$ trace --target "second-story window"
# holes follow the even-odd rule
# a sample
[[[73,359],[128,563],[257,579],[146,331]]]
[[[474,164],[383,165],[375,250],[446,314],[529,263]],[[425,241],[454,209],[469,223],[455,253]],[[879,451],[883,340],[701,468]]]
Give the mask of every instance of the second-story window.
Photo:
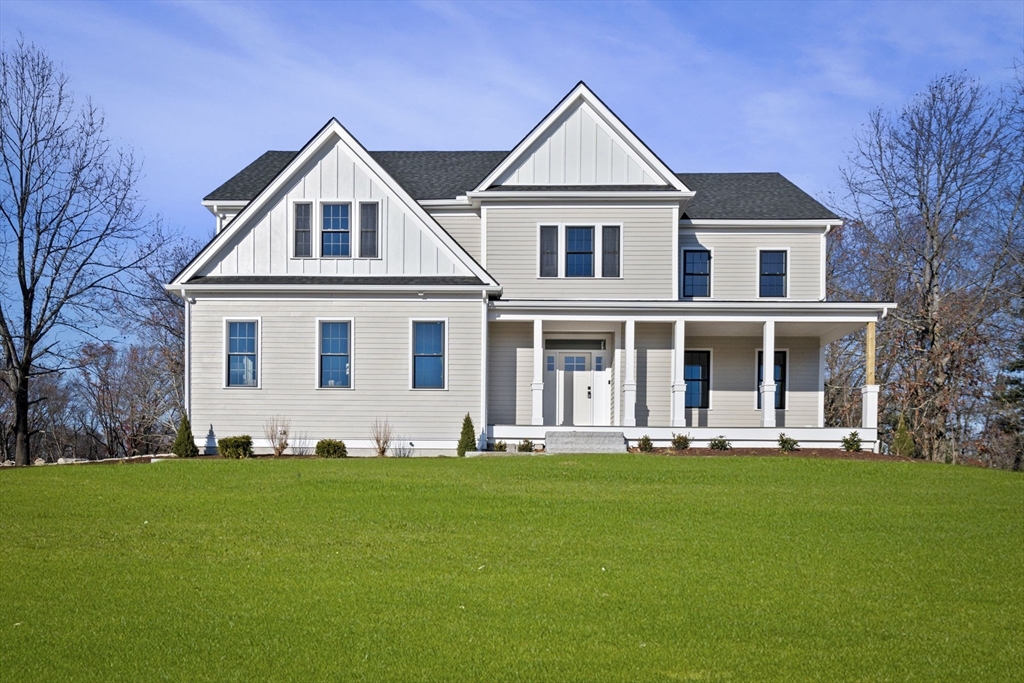
[[[710,252],[706,250],[685,250],[683,261],[683,297],[710,297]]]
[[[312,256],[311,249],[311,221],[312,205],[307,203],[295,203],[294,208],[294,256],[297,258],[308,258]]]
[[[620,226],[602,226],[602,268],[601,277],[620,277],[621,250],[620,243]]]
[[[323,204],[322,209],[322,228],[321,232],[322,248],[321,255],[325,257],[348,257],[351,253],[349,216],[349,204]]]
[[[559,242],[558,235],[559,227],[556,225],[546,225],[540,227],[540,254],[539,273],[540,277],[558,277],[558,262]]]
[[[594,227],[566,226],[566,244],[565,277],[594,277]]]
[[[761,251],[759,269],[759,297],[786,297],[786,291],[787,251]]]
[[[365,258],[378,258],[378,204],[374,202],[370,203],[361,203],[359,207],[360,235],[359,256]]]

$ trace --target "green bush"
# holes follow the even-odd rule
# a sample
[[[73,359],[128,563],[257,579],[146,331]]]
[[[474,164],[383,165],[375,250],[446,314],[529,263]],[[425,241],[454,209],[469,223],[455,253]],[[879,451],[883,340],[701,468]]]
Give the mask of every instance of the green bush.
[[[529,439],[525,439],[517,445],[517,452],[528,452],[533,453],[535,448],[534,443]]]
[[[862,441],[857,431],[851,431],[851,433],[842,439],[841,443],[844,450],[850,452],[860,452],[862,449]]]
[[[347,458],[347,448],[343,441],[331,439],[322,439],[317,442],[315,449],[315,455],[320,458]]]
[[[464,457],[467,451],[476,451],[476,438],[474,426],[469,413],[467,413],[464,418],[462,425],[460,437],[457,449],[457,456]]]
[[[497,440],[493,445],[493,451],[498,452],[507,452],[508,447],[506,442],[502,440]]]
[[[672,448],[676,451],[682,451],[687,449],[691,446],[692,438],[689,434],[684,435],[673,433],[672,442]]]
[[[720,450],[724,451],[731,450],[731,442],[725,439],[724,435],[719,435],[718,437],[712,438],[709,442],[709,448],[713,450]]]
[[[799,450],[799,443],[796,439],[786,436],[785,433],[780,433],[778,439],[779,450],[783,453],[790,453]]]
[[[648,435],[644,435],[637,441],[637,446],[640,452],[644,452],[646,453],[653,452],[654,448],[652,440],[650,439]]]
[[[899,419],[898,425],[892,441],[891,448],[892,454],[901,457],[914,457],[916,453],[916,449],[913,436],[907,428],[904,417],[901,415]]]
[[[196,446],[189,419],[187,415],[183,413],[171,452],[179,457],[187,458],[199,456],[198,446]]]
[[[252,437],[248,435],[240,435],[242,436],[226,437],[222,438],[217,441],[218,451],[222,458],[239,459],[253,457]]]

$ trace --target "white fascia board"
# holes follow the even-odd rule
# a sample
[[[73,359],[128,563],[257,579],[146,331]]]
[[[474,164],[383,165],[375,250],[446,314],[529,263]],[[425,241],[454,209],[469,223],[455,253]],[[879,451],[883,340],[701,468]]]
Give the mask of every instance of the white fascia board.
[[[206,294],[219,292],[244,293],[266,292],[283,294],[288,293],[361,292],[372,294],[380,294],[392,292],[437,293],[473,293],[478,295],[482,292],[488,294],[500,294],[502,288],[485,285],[376,285],[372,286],[360,285],[308,285],[218,284],[210,285],[187,284],[170,284],[163,286],[167,291],[177,293],[183,297],[195,294]]]
[[[656,175],[661,176],[663,181],[681,192],[688,193],[688,189],[662,161],[581,81],[562,100],[505,158],[475,189],[475,192],[483,191],[507,173],[533,146],[571,108],[582,102],[589,106],[627,145],[649,165]]]
[[[232,200],[228,201],[205,201],[201,202],[202,206],[206,207],[214,216],[218,216],[223,213],[222,209],[233,209],[237,212],[244,208],[248,201],[242,200]]]
[[[844,221],[837,219],[809,219],[787,220],[770,220],[766,219],[750,220],[710,219],[680,219],[679,228],[695,228],[706,227],[713,228],[732,227],[773,228],[777,227],[790,228],[803,228],[832,229],[842,225]]]
[[[467,193],[468,198],[475,206],[479,206],[482,201],[494,201],[513,202],[521,200],[554,200],[577,199],[602,202],[629,200],[646,200],[663,203],[667,201],[676,204],[687,202],[694,196],[694,192],[664,191],[571,191],[558,190],[520,191],[489,190],[485,191]]]
[[[675,316],[686,315],[750,313],[761,320],[800,313],[816,315],[827,315],[832,314],[869,316],[872,320],[897,308],[897,304],[890,302],[822,302],[814,300],[802,301],[776,301],[768,305],[761,301],[696,302],[685,301],[543,300],[498,301],[491,302],[491,307],[497,311],[542,312],[548,310],[577,311],[633,311],[638,313],[646,311],[670,313]]]
[[[434,210],[448,208],[453,208],[464,209],[470,207],[471,205],[466,195],[461,195],[453,199],[442,199],[420,200],[418,202],[421,206],[425,207],[429,210]]]

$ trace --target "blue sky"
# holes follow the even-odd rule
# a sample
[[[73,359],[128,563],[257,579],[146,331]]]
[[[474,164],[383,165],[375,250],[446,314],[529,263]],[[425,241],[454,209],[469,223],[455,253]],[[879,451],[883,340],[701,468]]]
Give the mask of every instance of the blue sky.
[[[995,88],[1011,79],[1013,61],[1024,56],[1024,0],[977,2],[825,2],[547,3],[411,2],[406,3],[28,2],[0,0],[0,37],[9,44],[20,30],[65,67],[79,96],[89,95],[105,111],[111,134],[145,158],[143,193],[150,211],[199,238],[209,234],[214,220],[199,204],[202,197],[266,149],[297,149],[334,115],[369,149],[510,149],[579,80],[583,80],[676,171],[778,171],[820,198],[839,185],[838,171],[853,136],[873,107],[898,107],[940,73],[965,70]]]

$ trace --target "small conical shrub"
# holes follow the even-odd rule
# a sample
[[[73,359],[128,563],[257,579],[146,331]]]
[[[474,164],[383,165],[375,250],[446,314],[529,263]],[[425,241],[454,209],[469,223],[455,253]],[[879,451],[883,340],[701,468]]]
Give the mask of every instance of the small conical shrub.
[[[915,446],[913,436],[909,431],[907,427],[903,416],[901,415],[899,419],[898,425],[892,441],[891,448],[892,454],[901,457],[914,457],[915,453]]]
[[[172,453],[180,457],[195,457],[199,455],[198,449],[195,443],[188,416],[183,413],[172,449]]]
[[[464,457],[467,451],[476,450],[476,438],[474,426],[469,413],[464,416],[457,452],[459,457]]]

